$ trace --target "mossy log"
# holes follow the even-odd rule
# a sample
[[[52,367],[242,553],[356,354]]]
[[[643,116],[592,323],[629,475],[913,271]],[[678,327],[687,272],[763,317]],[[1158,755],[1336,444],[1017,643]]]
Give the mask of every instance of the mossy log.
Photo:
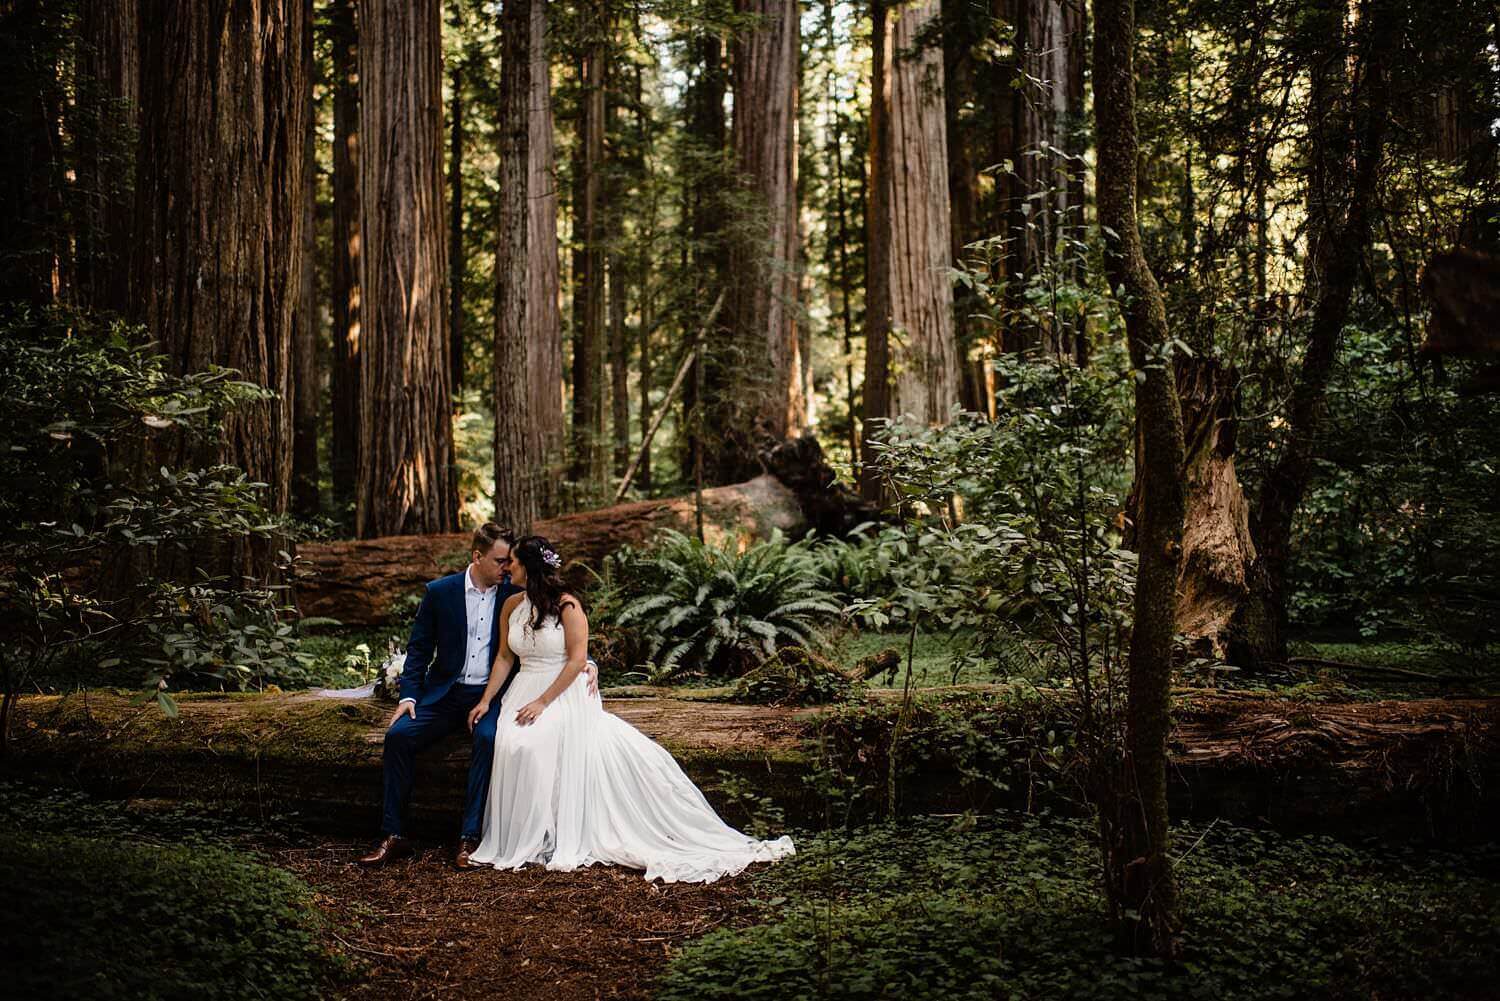
[[[468,560],[469,533],[462,533],[303,544],[298,555],[305,561],[298,573],[296,592],[298,608],[303,616],[333,618],[347,625],[379,625],[385,622],[393,604],[406,595],[417,594],[426,582],[462,567]],[[695,502],[691,496],[626,503],[535,522],[533,531],[550,539],[573,566],[574,587],[587,584],[585,567],[599,568],[606,557],[627,545],[640,545],[665,528],[691,533],[695,530]],[[776,529],[792,537],[805,530],[808,524],[796,496],[773,476],[764,475],[746,482],[703,491],[705,539],[714,544],[730,538],[743,543],[768,538]]]
[[[1175,698],[1170,789],[1174,816],[1269,824],[1280,829],[1378,832],[1394,837],[1451,840],[1488,835],[1500,813],[1500,699],[1473,698],[1355,703],[1302,703],[1255,694],[1181,691]],[[374,831],[379,813],[381,735],[391,707],[371,700],[345,701],[309,695],[182,695],[176,720],[118,694],[82,693],[23,698],[5,770],[37,779],[79,785],[98,793],[202,801],[266,817],[294,812],[305,825],[348,834]],[[666,746],[730,820],[744,822],[741,806],[720,788],[747,787],[783,809],[789,822],[818,823],[825,811],[804,780],[816,764],[808,739],[822,711],[657,697],[606,699],[606,707]],[[469,744],[458,734],[421,757],[413,810],[416,827],[431,834],[450,834],[462,796]],[[944,811],[986,806],[1034,807],[1030,792],[1016,790],[1014,803],[973,799],[972,788],[958,775],[929,770],[908,782],[901,803],[910,811]]]

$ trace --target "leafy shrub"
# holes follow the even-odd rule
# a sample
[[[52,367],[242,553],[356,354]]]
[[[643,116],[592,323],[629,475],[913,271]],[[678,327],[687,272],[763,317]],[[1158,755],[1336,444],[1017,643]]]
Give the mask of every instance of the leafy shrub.
[[[1188,931],[1183,961],[1172,969],[1114,951],[1098,889],[1099,864],[1088,822],[1054,818],[961,818],[955,822],[931,818],[797,837],[798,854],[755,875],[754,925],[704,935],[676,953],[657,991],[660,999],[870,999],[903,997],[1063,999],[1239,999],[1491,997],[1500,966],[1500,903],[1493,850],[1461,856],[1360,851],[1324,838],[1290,839],[1223,825],[1178,829],[1180,896]]]
[[[56,834],[0,833],[0,884],[7,887],[7,905],[0,919],[0,935],[6,942],[0,970],[11,996],[33,998],[106,997],[158,999],[316,998],[323,995],[332,961],[318,944],[310,891],[290,874],[249,861],[244,854],[212,846],[164,847],[129,841],[101,841]]]
[[[779,536],[738,551],[731,541],[721,546],[706,545],[675,531],[667,531],[640,564],[646,571],[636,583],[652,590],[623,605],[614,621],[633,628],[646,638],[646,658],[655,665],[655,681],[665,681],[690,673],[737,677],[784,646],[819,647],[819,626],[835,618],[841,610],[806,557],[805,547],[786,544]]]
[[[8,569],[0,588],[0,612],[9,624],[0,653],[10,693],[27,686],[28,677],[47,681],[58,668],[114,670],[119,680],[152,688],[169,712],[168,678],[235,687],[289,679],[304,666],[289,631],[276,623],[283,593],[261,581],[247,581],[202,570],[204,564],[229,566],[228,553],[273,552],[287,529],[263,507],[264,487],[229,466],[161,466],[151,471],[144,457],[158,454],[201,455],[214,452],[223,414],[239,406],[264,405],[270,394],[218,368],[179,377],[169,372],[138,331],[62,310],[42,313],[11,313],[0,324],[0,479],[8,485],[0,499],[0,560]]]

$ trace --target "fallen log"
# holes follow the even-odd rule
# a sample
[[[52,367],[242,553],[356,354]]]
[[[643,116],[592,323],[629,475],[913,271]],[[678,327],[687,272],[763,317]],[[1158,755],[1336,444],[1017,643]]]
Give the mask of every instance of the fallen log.
[[[1357,831],[1393,837],[1450,840],[1490,836],[1500,815],[1500,699],[1481,698],[1317,704],[1270,698],[1250,693],[1188,692],[1176,696],[1169,786],[1174,816],[1270,825],[1286,831]],[[264,817],[295,812],[304,824],[347,834],[370,833],[379,820],[381,738],[390,707],[370,700],[344,701],[310,695],[184,695],[177,720],[119,694],[79,693],[23,698],[5,770],[31,779],[80,785],[96,793],[203,801]],[[732,822],[744,822],[745,786],[783,810],[789,823],[820,823],[827,807],[805,780],[817,761],[810,742],[821,711],[651,697],[606,700],[606,707],[666,746]],[[413,820],[431,834],[451,834],[469,760],[467,739],[457,735],[420,758]],[[962,775],[938,769],[910,779],[904,808],[923,812],[975,808]],[[988,799],[984,807],[1032,808],[1028,793],[1016,790],[1012,801]]]
[[[296,584],[297,605],[303,617],[328,617],[347,625],[377,625],[385,622],[393,604],[407,595],[419,594],[424,583],[465,566],[470,536],[466,533],[303,544],[298,550],[302,561]],[[537,521],[533,531],[550,539],[573,565],[572,578],[576,587],[587,583],[586,567],[599,569],[605,557],[627,545],[642,545],[664,528],[693,532],[694,508],[691,496],[628,503]],[[747,482],[704,490],[705,539],[714,544],[728,538],[744,543],[769,537],[776,529],[795,537],[808,527],[797,498],[773,476],[763,475]]]

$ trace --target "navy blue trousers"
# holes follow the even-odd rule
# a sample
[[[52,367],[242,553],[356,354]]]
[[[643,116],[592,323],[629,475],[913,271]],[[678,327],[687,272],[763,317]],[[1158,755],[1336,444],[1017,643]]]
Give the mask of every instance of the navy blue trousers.
[[[467,729],[467,715],[479,702],[485,686],[455,683],[443,697],[432,704],[416,706],[415,717],[404,715],[386,731],[383,750],[384,804],[382,827],[385,834],[403,835],[413,783],[415,756],[456,730]],[[480,839],[493,761],[493,753],[500,702],[497,697],[488,714],[475,726],[461,835],[466,838]]]

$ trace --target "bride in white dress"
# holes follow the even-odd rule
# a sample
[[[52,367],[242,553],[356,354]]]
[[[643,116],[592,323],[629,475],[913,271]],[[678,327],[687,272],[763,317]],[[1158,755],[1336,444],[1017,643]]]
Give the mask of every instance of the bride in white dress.
[[[726,825],[668,752],[623,720],[604,711],[599,695],[590,695],[582,672],[586,657],[589,623],[578,601],[563,590],[559,556],[546,540],[532,535],[514,546],[510,579],[526,593],[512,596],[502,610],[499,650],[484,694],[470,716],[470,727],[488,712],[493,700],[519,659],[519,673],[501,701],[482,842],[469,861],[512,870],[533,862],[564,872],[599,862],[645,870],[645,878],[676,882],[708,882],[741,872],[747,865],[794,854],[791,838],[759,841]]]

